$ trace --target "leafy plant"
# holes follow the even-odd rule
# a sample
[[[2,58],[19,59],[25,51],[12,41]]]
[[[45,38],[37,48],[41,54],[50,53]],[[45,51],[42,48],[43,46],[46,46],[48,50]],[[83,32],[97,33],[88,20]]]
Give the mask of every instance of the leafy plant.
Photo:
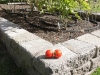
[[[74,14],[78,19],[80,19],[79,14],[78,16],[77,11],[74,10],[78,10],[76,9],[80,7],[78,6],[82,6],[80,8],[83,10],[89,10],[90,9],[89,5],[86,1],[82,0],[36,0],[35,3],[36,4],[39,11],[41,11],[41,13],[49,12],[50,13],[54,14],[55,13],[59,13],[59,16],[62,22],[65,24],[68,23],[64,20],[67,18],[70,18],[70,14]]]
[[[100,75],[100,67],[99,67],[95,70],[97,71],[95,71],[90,75]]]

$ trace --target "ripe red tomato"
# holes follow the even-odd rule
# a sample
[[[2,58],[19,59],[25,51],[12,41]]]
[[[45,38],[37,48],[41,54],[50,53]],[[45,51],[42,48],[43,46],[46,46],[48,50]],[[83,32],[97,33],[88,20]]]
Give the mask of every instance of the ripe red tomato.
[[[53,56],[53,51],[51,50],[46,50],[45,56],[48,58],[52,58]]]
[[[61,57],[62,55],[62,51],[58,49],[57,48],[54,52],[54,57],[57,58]]]

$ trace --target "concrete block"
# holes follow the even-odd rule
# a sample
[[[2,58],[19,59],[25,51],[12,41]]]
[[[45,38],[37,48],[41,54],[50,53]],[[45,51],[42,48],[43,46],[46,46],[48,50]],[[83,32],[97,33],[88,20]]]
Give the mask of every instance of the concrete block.
[[[94,45],[80,41],[78,40],[72,39],[67,41],[61,44],[63,45],[63,46],[69,49],[80,56],[79,59],[78,63],[79,61],[78,66],[79,67],[81,66],[90,60],[91,59],[95,57],[96,53],[96,47]]]
[[[43,50],[49,49],[49,48],[53,47],[53,44],[45,40],[41,39],[36,39],[38,40],[34,40],[23,42],[17,43],[21,46],[19,46],[19,50],[23,48],[24,50],[22,51],[27,51],[25,52],[32,54],[30,55],[35,56],[37,53],[42,51]]]
[[[100,37],[100,29],[92,32],[90,33],[96,36],[99,37]]]
[[[8,51],[12,57],[15,61],[17,65],[17,66],[21,67],[20,66],[28,72],[28,74],[33,75],[42,75],[33,67],[35,66],[32,66],[33,59],[31,58],[34,58],[21,47],[19,50],[19,48],[20,46],[15,42],[11,40],[10,45],[9,47],[8,43],[6,46]],[[5,40],[4,42],[6,42]]]
[[[63,46],[64,45],[59,44],[55,44],[57,45],[53,45],[55,46],[51,48],[52,50],[59,49],[61,50],[63,54],[62,55],[61,57],[57,59],[55,58],[53,58],[49,59],[45,57],[45,54],[46,50],[42,51],[36,55],[33,61],[33,64],[34,66],[41,74],[46,75],[71,75],[70,70],[70,69],[74,67],[75,68],[78,64],[78,58],[77,54],[76,54]]]
[[[4,22],[0,23],[0,29],[5,32],[6,31],[12,30],[15,29],[23,29],[21,27],[11,22],[7,21],[8,22]]]
[[[43,75],[39,73],[36,69],[32,67],[29,67],[25,69],[27,70],[29,75]]]
[[[9,36],[7,36],[4,32],[0,30],[0,38],[2,41],[2,43],[3,41],[5,45],[9,45],[10,47],[10,41]]]
[[[41,75],[35,68],[34,70],[34,66],[31,65],[33,61],[33,57],[39,52],[41,52],[41,51],[52,47],[53,45],[47,41],[46,41],[31,33],[30,33],[27,31],[8,21],[6,22],[0,22],[0,33],[2,37],[1,38],[5,44],[8,50],[8,51],[12,56],[15,61],[20,64],[23,68],[27,69],[28,73],[31,75]]]
[[[91,62],[90,61],[80,67],[73,70],[73,75],[84,75],[90,71],[91,66]]]
[[[33,61],[33,57],[39,52],[43,50],[45,50],[52,47],[53,45],[47,41],[41,39],[39,40],[35,40],[24,42],[18,43],[17,44],[15,40],[11,40],[10,42],[10,46],[8,46],[9,49],[14,50],[12,52],[12,56],[14,53],[15,56],[13,57],[16,57],[18,61],[21,61],[17,63],[21,63],[21,65],[25,65],[23,64],[23,60],[29,67],[31,65]],[[9,48],[9,47],[10,47],[11,48]]]
[[[23,29],[17,29],[13,30],[4,32],[8,35],[9,35],[10,39],[12,39],[16,41],[18,43],[24,42],[32,40],[42,39],[41,38],[31,33],[30,33],[27,31]]]
[[[1,24],[0,25],[0,30],[4,33],[11,39],[13,39],[17,41],[15,42],[19,42],[31,40],[36,39],[34,40],[39,39],[41,39],[39,37],[25,30],[10,22],[5,22]]]
[[[8,50],[8,51],[14,60],[17,65],[17,66],[22,67],[23,70],[27,71],[29,75],[41,75],[34,67],[33,65],[32,67],[32,61],[33,63],[32,58],[32,56],[30,59],[30,57],[27,52],[26,54],[23,50],[24,53],[21,52],[21,50],[18,54],[16,47],[15,49],[13,49],[10,47],[6,46]]]
[[[91,70],[96,68],[99,67],[100,67],[100,55],[99,57],[92,59],[91,60],[92,65]]]
[[[15,61],[21,65],[21,66],[27,70],[28,74],[33,75],[83,75],[88,74],[87,72],[91,71],[99,66],[100,66],[99,61],[100,63],[100,38],[100,34],[99,36],[100,31],[98,30],[89,34],[85,34],[85,36],[83,35],[77,38],[77,40],[73,39],[67,41],[63,43],[61,43],[54,45],[51,43],[29,32],[25,30],[13,23],[12,23],[5,19],[0,17],[0,38],[5,44],[7,48],[9,53],[11,54]],[[60,49],[62,52],[63,53],[61,57],[57,59],[53,57],[54,58],[48,59],[45,56],[45,51],[48,49],[54,50],[56,49]],[[93,58],[97,55],[99,56],[97,58]],[[98,48],[96,51],[96,47]]]
[[[92,70],[85,74],[86,75],[91,75],[96,69],[96,68]]]
[[[91,34],[84,34],[84,35],[77,37],[77,39],[91,44],[95,45],[97,48],[97,55],[96,56],[100,55],[100,38],[97,37]]]
[[[63,58],[62,62],[64,59],[65,65],[66,63],[67,67],[76,68],[78,64],[79,58],[80,56],[73,52],[69,49],[63,46],[63,45],[59,43],[53,46],[55,47],[52,47],[52,50],[60,49],[62,52],[62,60]],[[67,59],[66,60],[66,58],[67,58]],[[74,58],[76,59],[73,59]],[[66,61],[67,62],[65,62],[65,61]]]
[[[3,19],[5,18],[0,17],[0,23],[5,22],[9,21],[5,19]]]

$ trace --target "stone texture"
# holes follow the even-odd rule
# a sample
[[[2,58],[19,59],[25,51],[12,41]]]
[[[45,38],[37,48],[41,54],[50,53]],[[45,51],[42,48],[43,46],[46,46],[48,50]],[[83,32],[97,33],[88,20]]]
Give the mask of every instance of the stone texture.
[[[33,58],[36,54],[34,53],[37,53],[43,50],[49,48],[47,47],[52,47],[53,45],[47,41],[44,40],[33,34],[32,34],[25,30],[18,27],[14,24],[10,22],[6,21],[8,22],[3,22],[1,23],[0,21],[0,35],[1,35],[0,39],[2,39],[2,40],[5,44],[8,50],[8,51],[11,55],[15,61],[16,62],[22,66],[20,67],[22,67],[27,70],[30,75],[41,75],[34,67],[33,65],[32,67]]]
[[[5,44],[9,46],[10,46],[10,40],[8,36],[0,29],[0,38],[4,43]],[[6,41],[6,42],[5,43],[5,41]]]
[[[97,37],[91,34],[85,34],[83,35],[78,37],[77,39],[91,44],[95,45],[97,48],[97,52],[96,56],[100,55],[100,38]]]
[[[5,18],[0,17],[0,23],[5,22],[9,21],[5,19],[3,19]]]
[[[98,30],[97,30],[93,32],[90,33],[96,36],[99,37],[100,37],[100,29]]]
[[[34,40],[23,42],[17,44],[21,45],[19,46],[25,49],[25,51],[29,53],[33,56],[35,56],[37,53],[43,51],[41,50],[46,50],[52,47],[54,47],[52,46],[54,45],[49,42],[45,40],[41,39],[36,39],[38,40]]]
[[[80,67],[75,69],[74,71],[73,69],[73,75],[84,75],[90,71],[91,66],[91,62],[90,61]]]
[[[41,39],[39,37],[23,29],[19,27],[16,27],[18,26],[10,22],[4,22],[0,24],[1,31],[3,31],[3,33],[7,34],[9,38],[16,40],[18,42],[20,42],[30,40],[35,40],[33,39],[37,40],[35,39]]]
[[[36,55],[33,61],[33,64],[35,67],[41,74],[46,75],[71,75],[70,72],[70,68],[75,67],[76,67],[77,63],[78,65],[77,61],[78,63],[78,58],[77,54],[76,54],[63,46],[64,45],[59,44],[55,44],[57,45],[53,45],[55,46],[51,48],[52,50],[59,49],[61,50],[63,54],[62,55],[59,59],[54,58],[48,59],[45,57],[45,51],[47,50],[45,50],[41,52]]]
[[[7,21],[5,22],[0,22],[0,26],[1,30],[6,31],[18,29],[22,29],[22,28],[11,22]]]
[[[90,75],[97,69],[94,69],[85,74],[86,75]]]
[[[62,45],[69,49],[80,56],[79,59],[78,63],[78,67],[82,66],[84,64],[94,57],[95,57],[96,53],[96,47],[94,45],[80,41],[78,40],[72,39],[67,41],[63,43],[62,44]]]
[[[17,43],[25,42],[28,41],[33,40],[42,39],[37,36],[31,33],[30,33],[27,31],[23,29],[15,29],[13,33],[13,31],[7,31],[4,33],[8,34],[11,39],[16,40]]]
[[[23,70],[26,70],[29,75],[41,75],[34,67],[33,65],[32,67],[32,57],[28,55],[30,54],[26,53],[23,51],[25,53],[21,53],[21,51],[18,53],[16,49],[8,48],[10,47],[6,46],[8,50],[8,51],[12,57],[15,61],[18,66],[21,67],[22,67]],[[22,54],[22,55],[21,56],[21,54]]]
[[[99,67],[100,67],[100,55],[99,57],[92,59],[91,60],[92,65],[91,70],[96,68]]]
[[[14,24],[8,21],[6,22],[4,22],[0,24],[0,28],[2,36],[3,39],[7,41],[7,45],[8,43],[13,49],[15,49],[13,48],[18,49],[19,46],[19,50],[21,46],[22,47],[27,51],[34,54],[35,56],[35,53],[43,50],[49,47],[52,47],[53,45],[47,41],[46,41],[31,33],[30,33],[27,31],[21,28],[17,27],[18,26]]]
[[[33,58],[35,58],[35,56],[37,53],[43,51],[41,50],[45,50],[52,47],[53,45],[47,41],[46,41],[42,39],[37,39],[39,40],[33,40],[24,42],[16,43],[13,39],[11,42],[10,46],[13,50],[14,55],[15,55],[19,62],[17,63],[19,63],[23,66],[21,67],[25,66],[23,67],[26,68],[29,73],[31,71],[28,69],[34,69],[31,67],[35,67],[31,64],[33,64]],[[37,73],[36,75],[38,75]],[[33,71],[34,73],[34,70]]]
[[[81,36],[77,38],[79,40],[72,39],[60,44],[61,43],[54,45],[53,44],[29,32],[17,26],[16,24],[12,23],[5,19],[0,17],[0,38],[5,44],[8,50],[8,51],[11,55],[15,61],[16,62],[27,71],[29,75],[89,75],[90,71],[92,71],[99,66],[100,66],[99,61],[100,63],[100,56],[99,56],[96,58],[94,58],[96,54],[100,55],[100,48],[99,50],[100,44],[100,37],[99,39],[100,35],[99,36],[100,31],[99,30],[95,31],[90,34],[86,34]],[[54,58],[48,59],[45,57],[45,51],[48,49],[53,49],[51,50],[60,49],[62,51],[63,55],[58,59]],[[96,48],[97,46],[98,50],[96,50]],[[87,73],[88,71],[89,73]],[[85,42],[82,42],[83,41]],[[92,61],[89,61],[90,60]]]

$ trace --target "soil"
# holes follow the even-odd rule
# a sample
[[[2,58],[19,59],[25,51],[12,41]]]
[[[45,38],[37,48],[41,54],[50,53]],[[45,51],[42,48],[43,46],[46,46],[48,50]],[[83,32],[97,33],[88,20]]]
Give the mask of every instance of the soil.
[[[65,19],[68,20],[67,28],[65,29],[64,25],[62,23],[57,15],[45,13],[46,14],[39,14],[39,12],[38,11],[34,11],[31,15],[30,12],[27,12],[22,10],[18,11],[20,10],[14,11],[18,13],[14,14],[16,13],[7,13],[3,10],[0,10],[0,16],[5,18],[14,23],[19,25],[23,28],[36,35],[48,41],[49,41],[54,44],[60,43],[66,41],[70,39],[73,39],[84,34],[89,33],[95,30],[100,29],[100,26],[98,26],[98,28],[96,23],[85,20],[77,20],[77,21],[76,23],[76,19],[73,20]],[[58,21],[62,26],[60,30],[57,23],[58,23]],[[5,9],[8,7],[4,7]],[[100,23],[100,21],[97,22]],[[2,5],[1,6],[2,8]],[[21,14],[18,14],[19,13]]]

